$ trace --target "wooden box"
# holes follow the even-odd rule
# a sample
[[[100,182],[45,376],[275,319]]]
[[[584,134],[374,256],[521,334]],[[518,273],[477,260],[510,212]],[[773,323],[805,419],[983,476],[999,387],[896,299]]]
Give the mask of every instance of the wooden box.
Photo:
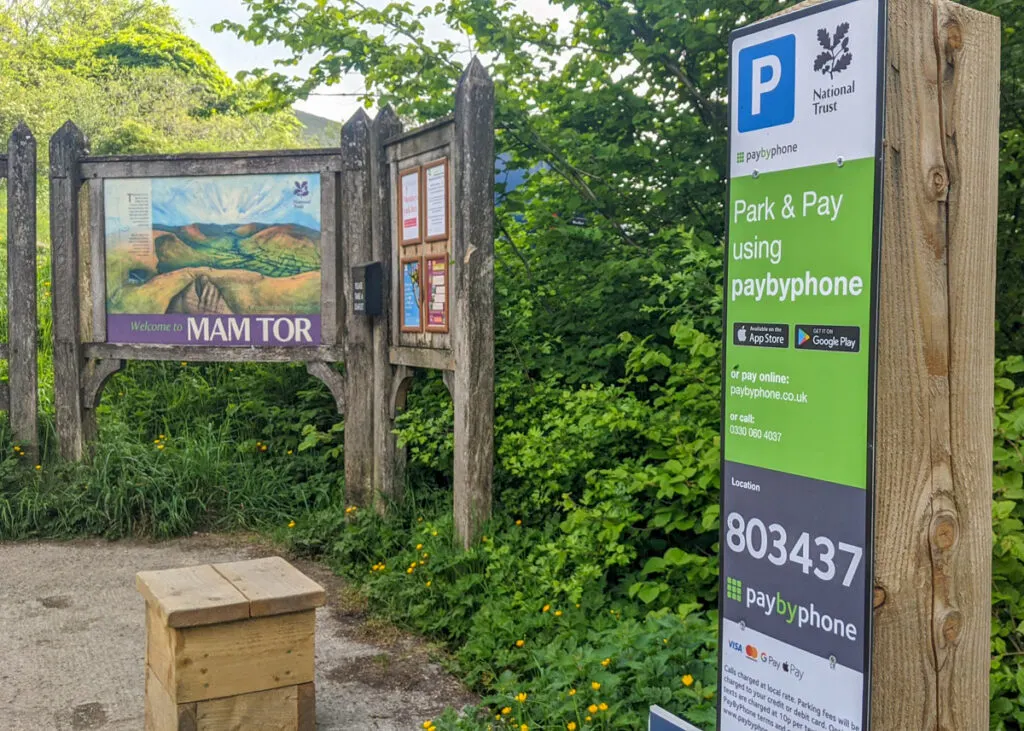
[[[314,658],[315,609],[325,603],[324,589],[280,558],[275,558],[138,573],[135,585],[146,600],[146,627],[147,631],[145,725],[146,731],[211,731],[258,728],[270,731],[312,731],[315,727]]]

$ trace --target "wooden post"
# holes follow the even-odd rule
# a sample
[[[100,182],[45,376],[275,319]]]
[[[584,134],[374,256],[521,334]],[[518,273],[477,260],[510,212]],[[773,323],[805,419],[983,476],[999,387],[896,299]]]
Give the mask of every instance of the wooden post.
[[[374,458],[373,485],[374,503],[378,510],[383,510],[389,501],[399,500],[403,494],[405,455],[404,450],[398,449],[391,406],[397,367],[390,363],[389,352],[392,310],[391,295],[392,245],[390,209],[392,197],[389,169],[384,142],[402,131],[402,124],[391,107],[387,106],[377,116],[371,129],[372,151],[371,184],[372,196],[372,259],[381,263],[383,274],[382,290],[383,296],[382,313],[375,322],[373,332],[374,383],[374,412],[373,416]]]
[[[945,0],[889,0],[888,15],[887,110],[877,389],[875,612],[872,725],[876,731],[915,729],[974,731],[989,727],[993,365],[1000,61],[999,19]]]
[[[38,395],[36,277],[36,171],[37,153],[36,140],[25,123],[20,123],[10,136],[8,148],[8,242],[7,258],[8,280],[8,315],[10,419],[14,439],[30,454],[35,455],[38,443],[37,417]]]
[[[452,249],[455,300],[452,309],[452,336],[455,365],[454,390],[454,521],[461,543],[467,547],[475,540],[491,512],[494,445],[494,299],[493,280],[494,256],[494,85],[480,61],[475,57],[463,73],[455,93],[454,188],[454,233]]]
[[[347,502],[364,507],[371,503],[373,486],[374,446],[374,370],[373,327],[371,319],[352,310],[353,290],[352,265],[369,262],[372,256],[372,238],[371,217],[372,195],[370,180],[371,154],[371,136],[370,121],[364,110],[359,110],[342,128],[342,167],[340,185],[343,306],[345,328],[344,351],[346,380],[344,448],[346,495]]]
[[[65,460],[79,461],[85,456],[84,412],[81,386],[84,366],[80,336],[79,257],[78,237],[79,225],[80,158],[85,154],[86,142],[81,132],[72,122],[67,122],[50,140],[50,191],[52,264],[53,352],[55,387],[54,393],[56,426],[61,455]]]

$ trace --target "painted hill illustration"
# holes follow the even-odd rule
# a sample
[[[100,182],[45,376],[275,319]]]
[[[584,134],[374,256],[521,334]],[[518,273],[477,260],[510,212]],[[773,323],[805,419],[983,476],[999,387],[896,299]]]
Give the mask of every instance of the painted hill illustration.
[[[137,248],[124,247],[107,254],[108,312],[142,314],[309,314],[319,312],[320,290],[319,231],[296,224],[250,224],[230,225],[193,223],[185,226],[153,225],[153,251],[140,254]]]

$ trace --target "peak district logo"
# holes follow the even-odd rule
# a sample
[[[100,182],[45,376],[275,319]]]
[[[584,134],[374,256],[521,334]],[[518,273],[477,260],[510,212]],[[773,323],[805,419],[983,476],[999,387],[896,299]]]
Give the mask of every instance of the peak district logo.
[[[814,70],[828,76],[831,79],[849,68],[853,59],[853,54],[849,51],[850,39],[850,22],[843,22],[837,26],[834,35],[830,35],[826,28],[819,29],[817,35],[818,41],[824,50],[816,57],[814,64]]]

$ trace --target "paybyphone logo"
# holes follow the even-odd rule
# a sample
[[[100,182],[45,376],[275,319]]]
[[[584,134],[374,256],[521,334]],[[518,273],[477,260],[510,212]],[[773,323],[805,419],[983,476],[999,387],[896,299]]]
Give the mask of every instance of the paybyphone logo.
[[[792,34],[740,50],[738,58],[739,73],[738,106],[738,130],[742,133],[788,124],[795,119],[796,63],[796,36]]]

